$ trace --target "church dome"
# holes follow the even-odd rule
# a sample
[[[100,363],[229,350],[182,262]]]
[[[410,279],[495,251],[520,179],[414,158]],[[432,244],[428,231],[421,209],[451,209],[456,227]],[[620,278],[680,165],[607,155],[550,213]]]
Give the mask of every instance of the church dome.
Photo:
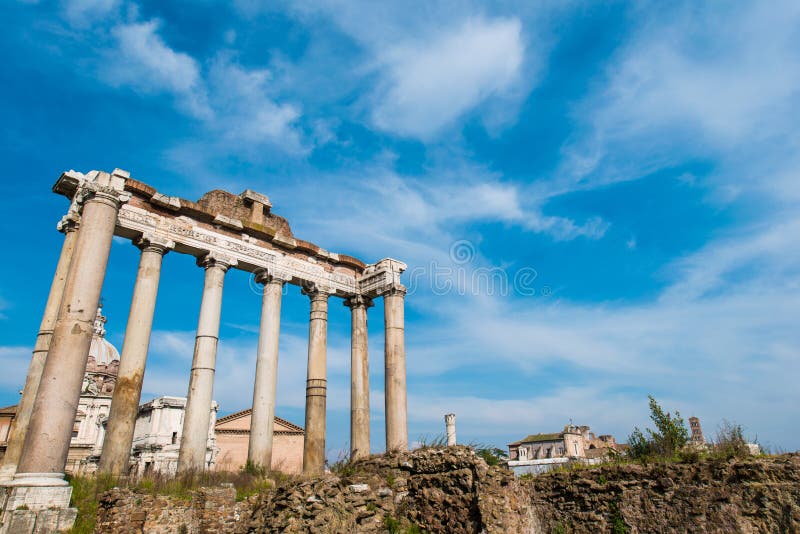
[[[89,352],[89,356],[94,358],[95,364],[108,366],[114,361],[120,361],[120,356],[118,350],[104,337],[106,332],[104,325],[107,319],[102,314],[102,307],[98,307],[96,318],[94,324],[94,333],[92,338]]]

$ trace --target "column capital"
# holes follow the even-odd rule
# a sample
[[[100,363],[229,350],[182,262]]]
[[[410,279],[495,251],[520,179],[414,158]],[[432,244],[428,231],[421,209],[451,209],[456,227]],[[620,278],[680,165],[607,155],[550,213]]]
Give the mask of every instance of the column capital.
[[[81,183],[79,189],[76,194],[75,199],[78,206],[82,206],[89,202],[93,201],[105,203],[111,205],[116,209],[130,200],[131,196],[129,192],[122,190],[118,183],[112,182],[107,184],[98,178],[97,181],[85,181]],[[116,178],[116,175],[112,175],[111,179]],[[101,175],[108,173],[99,173]]]
[[[62,233],[67,234],[78,230],[80,223],[80,217],[77,213],[70,211],[67,215],[63,216],[57,224],[57,230]]]
[[[391,296],[399,296],[404,297],[407,292],[407,288],[401,284],[393,284],[382,289],[378,292],[379,296],[384,296],[382,297]]]
[[[290,276],[288,273],[278,272],[272,269],[263,269],[254,273],[254,279],[256,283],[267,285],[273,283],[282,285],[290,280]]]
[[[213,252],[209,252],[203,256],[197,258],[197,265],[206,269],[213,267],[219,267],[225,272],[231,267],[236,266],[238,262],[236,259]]]
[[[170,250],[174,249],[175,243],[168,239],[145,233],[141,237],[134,241],[134,245],[142,251],[147,251],[156,252],[162,255],[166,254]]]
[[[330,296],[330,292],[323,288],[319,285],[315,284],[311,284],[302,286],[301,293],[310,297],[311,302],[318,301],[327,301],[328,297]]]
[[[372,298],[366,297],[362,295],[355,295],[344,300],[343,305],[352,309],[362,307],[366,309],[372,307],[374,304]]]

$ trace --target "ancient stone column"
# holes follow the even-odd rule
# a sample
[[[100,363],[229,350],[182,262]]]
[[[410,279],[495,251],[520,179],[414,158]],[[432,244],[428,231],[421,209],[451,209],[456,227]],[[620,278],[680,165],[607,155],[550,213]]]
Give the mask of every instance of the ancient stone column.
[[[99,172],[95,182],[84,184],[78,193],[83,199],[81,227],[77,237],[72,263],[66,281],[62,303],[56,323],[37,394],[15,480],[20,485],[51,485],[66,484],[63,477],[80,391],[93,332],[93,328],[119,208],[128,196],[112,186],[116,184],[121,189],[123,182],[113,175]]]
[[[10,479],[15,474],[22,450],[27,429],[29,424],[41,378],[63,295],[66,281],[76,242],[79,216],[75,213],[71,213],[59,222],[57,229],[65,234],[64,240],[37,337],[28,373],[16,414],[9,431],[8,444],[0,471],[0,479]]]
[[[213,386],[221,309],[224,277],[229,267],[236,264],[236,260],[210,253],[197,260],[198,265],[205,268],[205,279],[197,330],[193,359],[178,460],[178,472],[182,473],[203,471],[205,467],[206,454],[213,393]]]
[[[253,465],[271,469],[277,381],[280,315],[284,279],[263,273],[256,276],[256,282],[264,284],[254,387],[248,453],[248,461]]]
[[[373,305],[371,299],[357,295],[346,300],[344,304],[351,309],[351,411],[350,432],[350,459],[366,458],[370,453],[370,427],[368,349],[367,309]]]
[[[404,297],[407,289],[400,285],[390,289],[383,294],[384,304],[385,338],[385,409],[386,431],[386,451],[408,450],[407,412],[406,369],[404,333]]]
[[[454,446],[457,444],[456,437],[456,432],[455,423],[456,417],[454,413],[444,415],[446,427],[446,442],[447,446]]]
[[[311,304],[309,334],[307,381],[306,394],[305,429],[303,468],[303,474],[320,474],[324,472],[325,456],[326,398],[327,381],[326,376],[327,327],[328,293],[315,287],[303,289],[303,293],[310,297]]]
[[[127,474],[128,465],[141,392],[159,283],[163,255],[175,246],[173,242],[145,234],[135,243],[141,250],[140,260],[123,345],[116,385],[113,393],[109,416],[98,470],[117,476]]]

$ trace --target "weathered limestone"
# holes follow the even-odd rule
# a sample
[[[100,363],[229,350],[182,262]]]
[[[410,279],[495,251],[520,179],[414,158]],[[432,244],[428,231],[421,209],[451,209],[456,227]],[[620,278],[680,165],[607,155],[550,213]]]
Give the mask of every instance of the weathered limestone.
[[[160,276],[163,255],[175,246],[173,242],[148,235],[145,235],[135,243],[141,250],[140,261],[128,320],[126,329],[117,380],[113,395],[99,466],[99,471],[117,475],[126,474],[134,432],[151,333]]]
[[[329,294],[317,287],[303,288],[303,293],[310,297],[311,305],[310,313],[305,422],[306,434],[304,444],[303,473],[308,474],[320,474],[324,473],[325,455],[326,395],[327,386],[326,373],[327,339],[327,315]]]
[[[384,304],[385,338],[385,407],[386,429],[386,451],[404,451],[408,449],[406,377],[405,345],[404,336],[404,298],[406,290],[402,285],[393,287],[383,294]]]
[[[123,191],[124,177],[116,174],[98,173],[95,182],[82,186],[80,193],[83,205],[81,225],[65,286],[62,304],[53,332],[52,338],[14,483],[20,485],[53,485],[64,484],[63,475],[87,357],[93,332],[93,327],[120,204],[128,199]]]
[[[14,421],[11,426],[8,438],[8,444],[0,471],[0,480],[10,480],[15,474],[22,451],[26,433],[29,424],[46,359],[62,299],[77,237],[78,222],[79,218],[77,213],[71,213],[59,222],[58,229],[65,234],[64,240],[35,345],[28,373]]]
[[[367,309],[373,305],[372,300],[361,296],[356,296],[345,300],[344,304],[351,309],[351,414],[350,437],[350,456],[351,460],[367,457],[370,453],[369,375],[368,352]]]
[[[265,273],[257,275],[256,282],[264,284],[255,377],[250,431],[248,449],[248,463],[270,469],[272,461],[273,435],[276,399],[280,319],[281,304],[284,280]]]
[[[225,274],[230,267],[236,264],[236,260],[215,254],[207,254],[198,260],[198,265],[205,268],[205,281],[201,304],[191,373],[178,462],[178,472],[202,471],[205,467],[206,446],[213,392],[213,386],[224,280]]]
[[[444,415],[445,420],[446,430],[446,442],[447,446],[454,446],[457,444],[455,423],[456,417],[454,413]]]

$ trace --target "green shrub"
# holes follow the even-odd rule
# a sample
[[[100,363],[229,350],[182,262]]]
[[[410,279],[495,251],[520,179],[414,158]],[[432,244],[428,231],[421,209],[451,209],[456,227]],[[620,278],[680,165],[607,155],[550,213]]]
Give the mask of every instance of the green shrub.
[[[636,426],[629,438],[630,456],[635,459],[646,460],[650,458],[675,458],[678,452],[684,448],[689,440],[689,432],[679,412],[676,411],[674,417],[669,413],[665,413],[654,397],[648,395],[650,411],[650,417],[655,425],[655,429],[646,429],[647,436]]]
[[[725,420],[723,420],[718,429],[715,442],[712,447],[712,453],[716,456],[727,459],[744,457],[749,456],[749,451],[742,426]]]

